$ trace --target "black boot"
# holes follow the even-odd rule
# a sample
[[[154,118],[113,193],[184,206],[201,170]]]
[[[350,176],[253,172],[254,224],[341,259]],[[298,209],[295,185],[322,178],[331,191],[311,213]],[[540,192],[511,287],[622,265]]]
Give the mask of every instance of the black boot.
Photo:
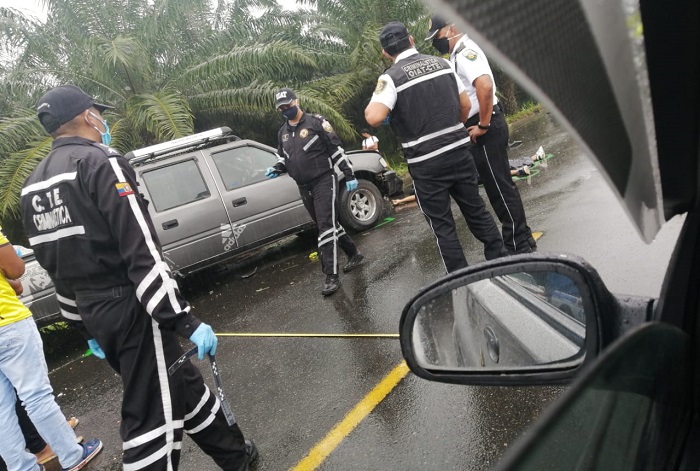
[[[339,288],[339,275],[327,275],[323,286],[322,293],[323,296],[328,296],[336,292]]]
[[[350,257],[347,263],[343,268],[343,270],[345,273],[349,272],[355,268],[363,261],[364,257],[358,250],[352,257]]]

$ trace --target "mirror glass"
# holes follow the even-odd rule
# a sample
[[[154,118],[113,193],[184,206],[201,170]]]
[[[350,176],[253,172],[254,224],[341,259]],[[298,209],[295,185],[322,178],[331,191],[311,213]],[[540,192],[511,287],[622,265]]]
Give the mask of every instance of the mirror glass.
[[[554,365],[571,366],[582,361],[585,354],[586,308],[591,309],[590,298],[586,285],[576,272],[564,274],[558,271],[527,271],[507,274],[474,281],[470,279],[451,283],[452,289],[434,296],[421,299],[414,308],[418,309],[412,333],[412,343],[417,363],[423,368],[431,370],[477,370],[482,373],[491,370],[521,370]]]

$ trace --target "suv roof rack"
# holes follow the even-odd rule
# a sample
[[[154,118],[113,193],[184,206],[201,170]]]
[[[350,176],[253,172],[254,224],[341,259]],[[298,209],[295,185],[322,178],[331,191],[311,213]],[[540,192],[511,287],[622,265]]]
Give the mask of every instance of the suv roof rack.
[[[140,163],[153,158],[178,151],[209,145],[215,141],[226,138],[237,140],[241,139],[234,135],[232,131],[229,127],[221,127],[215,129],[187,136],[170,141],[139,149],[134,150],[126,153],[124,157],[132,164]]]

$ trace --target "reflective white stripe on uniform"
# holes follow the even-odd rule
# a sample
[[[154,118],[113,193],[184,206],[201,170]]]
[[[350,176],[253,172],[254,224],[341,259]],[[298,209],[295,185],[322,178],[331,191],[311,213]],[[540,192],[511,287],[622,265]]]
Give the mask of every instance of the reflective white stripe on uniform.
[[[432,152],[418,157],[407,159],[406,160],[408,164],[421,162],[432,158],[466,144],[470,141],[469,137],[468,137],[444,147]]]
[[[491,177],[498,191],[499,196],[508,214],[508,217],[513,228],[512,235],[512,240],[511,242],[514,248],[517,250],[517,244],[515,238],[516,235],[515,230],[515,222],[510,209],[508,203],[504,197],[501,189],[488,156],[486,146],[483,146],[483,150],[485,158],[486,163],[488,166]],[[527,241],[524,243],[529,244]]]
[[[134,463],[123,463],[123,471],[136,471],[144,468],[152,464],[168,454],[171,448],[168,444],[147,457]],[[168,470],[173,470],[172,465],[169,460]]]
[[[85,234],[85,229],[83,225],[61,229],[53,232],[32,237],[28,239],[31,246],[36,245],[48,242],[52,242],[63,238],[72,237],[72,236]]]
[[[138,204],[135,194],[125,196],[128,200],[133,213],[140,227],[150,253],[153,258],[156,267],[158,267],[160,277],[164,280],[168,279],[174,283],[163,283],[162,289],[168,290],[168,293],[162,293],[161,297],[167,294],[171,302],[173,312],[178,313],[182,311],[182,307],[178,304],[175,289],[177,285],[170,277],[167,271],[162,268],[166,264],[162,259],[153,239],[147,223],[141,209]],[[127,182],[121,169],[116,158],[109,158],[110,163],[120,182]],[[158,304],[147,303],[153,307]],[[151,316],[153,311],[148,311]]]
[[[25,187],[21,190],[21,197],[32,192],[37,191],[43,190],[52,186],[57,183],[64,181],[68,181],[75,180],[78,172],[72,172],[56,175],[47,180],[29,185]]]
[[[182,420],[173,421],[173,411],[170,393],[169,377],[167,371],[168,365],[166,364],[162,337],[158,322],[152,320],[153,341],[155,349],[156,363],[165,423],[164,423],[166,444],[165,448],[167,456],[167,471],[173,471],[172,458],[172,454],[175,428],[182,428],[184,424]]]
[[[303,148],[304,151],[308,151],[311,145],[319,139],[319,135],[315,135]]]
[[[59,295],[61,294],[56,293],[56,297],[59,302],[67,305],[77,307],[77,304],[75,300]]]
[[[205,404],[209,398],[211,394],[209,388],[205,386],[205,393],[198,404],[191,412],[186,415],[185,414],[184,420],[187,421],[194,417],[202,408]]]
[[[70,320],[77,321],[82,321],[82,317],[78,314],[67,311],[59,307],[60,312],[63,317]]]
[[[199,432],[209,426],[216,418],[216,414],[220,408],[220,404],[219,399],[215,397],[215,403],[211,410],[210,414],[201,424],[196,427],[192,429],[185,429],[186,433],[191,435]]]
[[[457,125],[434,132],[421,137],[419,139],[405,143],[401,143],[402,147],[406,148],[415,146],[421,143],[437,137],[457,131],[464,128],[464,124],[460,123]]]
[[[128,441],[123,443],[123,450],[127,450],[133,448],[143,445],[163,435],[166,431],[166,426],[164,425],[141,435]],[[184,421],[173,421],[173,424],[180,428],[184,426]]]
[[[406,83],[395,88],[397,93],[425,81],[430,80],[436,77],[447,74],[454,74],[453,68],[448,68],[442,70],[438,72],[432,73]]]
[[[332,202],[331,206],[332,210],[332,221],[334,232],[333,243],[333,263],[334,275],[337,275],[338,263],[338,245],[337,241],[338,237],[337,230],[338,223],[337,222],[336,207],[335,203],[336,199],[337,185],[337,178],[334,177],[332,180]]]
[[[155,263],[153,267],[149,273],[143,279],[137,288],[136,293],[135,293],[140,302],[144,293],[147,289],[157,278],[160,272],[160,267],[158,263]]]
[[[441,259],[446,273],[450,273],[447,269],[446,262],[439,243],[439,239],[436,232],[435,232],[433,224],[432,219],[427,216],[423,209],[421,204],[420,199],[418,192],[414,186],[414,192],[418,206],[420,210],[428,222],[430,228],[433,233],[435,238],[436,244],[440,253]]]
[[[334,230],[335,229],[331,228],[319,235],[318,239],[319,241],[324,239],[327,235],[333,232]]]

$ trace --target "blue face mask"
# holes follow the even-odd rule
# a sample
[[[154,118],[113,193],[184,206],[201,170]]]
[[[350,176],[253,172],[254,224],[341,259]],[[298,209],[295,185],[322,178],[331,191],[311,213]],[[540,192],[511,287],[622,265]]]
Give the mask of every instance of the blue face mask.
[[[111,138],[110,129],[108,125],[106,120],[101,120],[98,116],[91,112],[88,113],[93,116],[93,117],[100,121],[104,129],[104,132],[97,127],[91,124],[92,127],[100,133],[101,137],[101,141],[104,145],[109,146],[111,142]]]
[[[291,120],[292,119],[297,115],[298,111],[298,107],[297,106],[293,106],[291,107],[286,109],[281,112],[281,113],[287,120]]]

